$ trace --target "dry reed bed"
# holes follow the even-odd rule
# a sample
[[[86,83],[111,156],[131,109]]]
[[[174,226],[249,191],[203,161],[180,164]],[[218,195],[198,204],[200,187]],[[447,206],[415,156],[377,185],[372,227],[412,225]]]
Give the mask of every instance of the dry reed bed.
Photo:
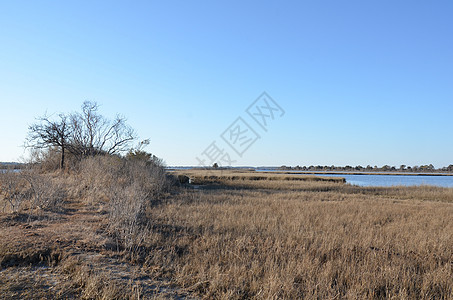
[[[39,169],[31,169],[19,173],[9,172],[0,175],[0,202],[2,210],[0,216],[0,298],[21,299],[115,299],[171,298],[184,296],[184,291],[177,290],[164,280],[155,280],[142,273],[140,265],[131,263],[135,248],[140,248],[143,237],[148,231],[150,221],[143,217],[144,209],[153,205],[172,183],[161,166],[144,161],[133,161],[106,156],[85,159],[78,164],[76,170],[67,171],[43,172]]]
[[[161,248],[148,258],[148,266],[158,265],[174,278],[175,282],[207,298],[226,299],[295,299],[299,298],[316,299],[351,298],[444,299],[453,298],[453,198],[452,189],[426,187],[364,188],[329,182],[231,180],[222,186],[214,186],[196,190],[187,190],[167,203],[148,212],[159,226],[149,238],[148,243]]]
[[[218,170],[217,170],[185,170],[171,172],[177,176],[179,175],[186,176],[191,179],[191,184],[210,184],[214,183],[227,184],[231,181],[300,181],[315,182],[319,181],[328,182],[345,183],[345,178],[320,176],[304,175],[292,175],[275,173],[271,174],[251,171]]]
[[[434,299],[453,299],[453,189],[424,186],[416,187],[362,188],[333,181],[287,180],[285,176],[270,180],[252,180],[249,174],[217,172],[206,174],[198,172],[188,176],[217,176],[213,183],[209,177],[198,186],[186,185],[163,196],[158,196],[167,184],[160,168],[147,169],[145,165],[130,165],[114,159],[86,160],[75,174],[46,175],[53,184],[64,190],[65,198],[57,203],[61,208],[55,211],[31,210],[34,206],[24,205],[25,214],[2,214],[0,235],[11,242],[0,244],[0,255],[5,263],[6,254],[23,253],[32,260],[40,248],[43,255],[58,255],[40,267],[33,261],[31,267],[7,266],[0,272],[1,292],[5,295],[21,295],[25,298],[56,296],[62,298],[74,296],[89,299],[161,297],[163,293],[145,293],[149,282],[167,282],[171,295],[197,295],[206,299],[365,299]],[[112,274],[129,274],[128,282],[113,281]],[[55,194],[43,194],[42,199],[51,199]]]

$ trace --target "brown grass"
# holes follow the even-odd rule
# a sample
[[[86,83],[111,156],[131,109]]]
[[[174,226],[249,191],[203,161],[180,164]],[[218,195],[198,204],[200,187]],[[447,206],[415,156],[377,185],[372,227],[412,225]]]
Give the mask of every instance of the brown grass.
[[[17,173],[0,174],[0,201],[4,202],[4,211],[0,216],[0,298],[21,299],[126,299],[172,298],[184,295],[184,291],[174,288],[170,282],[149,277],[133,261],[150,221],[142,216],[146,208],[155,204],[168,188],[168,180],[162,167],[139,161],[132,162],[113,157],[95,157],[83,161],[76,172],[41,173],[40,169]],[[20,199],[11,205],[10,200]]]
[[[424,186],[414,187],[366,188],[352,186],[336,181],[312,179],[294,180],[286,175],[263,178],[263,174],[218,171],[178,173],[197,178],[195,184],[186,184],[170,193],[159,192],[157,184],[133,174],[144,172],[141,166],[129,170],[104,161],[101,165],[91,162],[78,173],[51,177],[56,185],[65,187],[66,198],[59,211],[28,209],[15,214],[5,213],[0,216],[0,256],[2,269],[0,273],[0,294],[8,298],[72,298],[97,299],[146,298],[272,299],[453,299],[453,189]]]
[[[214,184],[212,183],[223,184],[228,183],[231,181],[280,181],[303,181],[312,182],[321,181],[328,182],[345,183],[345,179],[336,177],[315,176],[309,175],[301,175],[273,173],[271,174],[267,173],[233,170],[185,170],[171,172],[177,176],[186,176],[190,178],[192,184]]]
[[[169,242],[165,243],[170,253],[172,248],[182,250],[172,256],[172,271],[178,283],[209,298],[258,298],[262,299],[329,298],[396,298],[400,299],[439,298],[451,298],[453,294],[453,219],[453,189],[431,187],[363,188],[330,182],[296,181],[260,181],[243,179],[230,181],[221,186],[210,185],[194,190],[186,190],[184,194],[150,213],[163,224],[172,228],[162,233]],[[163,237],[156,236],[154,243],[161,244]]]

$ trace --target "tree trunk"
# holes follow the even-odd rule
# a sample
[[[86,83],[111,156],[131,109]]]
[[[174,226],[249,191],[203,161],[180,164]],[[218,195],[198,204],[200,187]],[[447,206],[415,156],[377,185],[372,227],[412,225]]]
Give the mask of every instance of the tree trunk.
[[[63,145],[61,148],[61,158],[60,165],[60,169],[64,169],[64,165],[65,153],[65,148]]]

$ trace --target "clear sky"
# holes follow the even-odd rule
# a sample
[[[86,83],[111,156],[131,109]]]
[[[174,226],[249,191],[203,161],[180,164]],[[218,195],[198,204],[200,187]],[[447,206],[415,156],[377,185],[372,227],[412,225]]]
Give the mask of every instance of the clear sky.
[[[0,0],[0,161],[15,161],[24,156],[23,141],[34,118],[45,113],[71,112],[79,109],[84,100],[93,100],[101,104],[101,114],[112,117],[117,113],[123,114],[142,139],[149,138],[151,142],[147,150],[164,159],[168,165],[197,165],[204,152],[208,154],[212,142],[238,165],[384,165],[410,165],[433,164],[437,167],[453,164],[453,1],[132,1],[20,1]],[[266,131],[245,111],[265,90],[284,111],[268,119]],[[239,155],[228,145],[228,129],[237,128],[233,123],[240,116],[260,138]]]

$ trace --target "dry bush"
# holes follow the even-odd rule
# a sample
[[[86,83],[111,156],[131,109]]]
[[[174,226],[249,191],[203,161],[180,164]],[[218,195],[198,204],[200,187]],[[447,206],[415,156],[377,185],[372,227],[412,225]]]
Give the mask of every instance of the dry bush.
[[[109,211],[109,230],[113,232],[119,242],[130,252],[134,252],[135,248],[139,246],[143,240],[146,226],[147,226],[147,220],[145,219],[144,212],[149,200],[149,195],[139,184],[134,184],[124,187],[119,186],[112,188],[110,196]]]
[[[129,160],[114,156],[95,156],[84,159],[78,164],[75,172],[64,173],[60,171],[56,173],[44,171],[39,165],[19,172],[10,171],[0,174],[0,183],[2,187],[3,210],[17,212],[26,208],[31,209],[57,210],[67,197],[68,191],[71,197],[84,199],[86,204],[92,207],[99,206],[106,208],[108,212],[108,230],[117,240],[121,247],[131,251],[139,246],[148,227],[148,221],[143,218],[143,214],[146,208],[151,206],[158,202],[162,194],[168,191],[172,183],[167,176],[164,167],[154,162],[138,160]]]
[[[30,152],[30,156],[27,162],[28,164],[33,166],[33,169],[42,172],[51,172],[55,171],[60,170],[61,153],[59,149],[54,147],[48,147],[50,148],[38,149],[32,149]],[[69,152],[65,153],[65,169],[71,171],[75,169],[80,161],[81,160]]]
[[[98,156],[85,159],[81,163],[79,167],[79,173],[80,183],[83,187],[83,192],[84,196],[90,203],[105,202],[109,215],[108,230],[117,240],[118,244],[123,248],[133,253],[141,244],[149,226],[149,221],[144,216],[145,209],[156,203],[164,192],[168,191],[171,184],[167,176],[164,167],[148,161],[123,159],[113,156]]]
[[[1,192],[4,204],[3,209],[4,213],[9,203],[9,212],[19,212],[25,209],[31,209],[58,210],[67,195],[63,184],[55,182],[53,178],[47,174],[43,174],[34,169],[25,169],[20,171],[14,171],[10,170],[2,173],[0,173],[0,178]]]
[[[37,172],[33,170],[28,170],[21,172],[21,176],[28,182],[30,187],[30,191],[32,195],[31,206],[32,209],[37,208],[47,210],[59,210],[61,207],[65,199],[67,194],[66,189],[64,183],[55,181],[50,175],[46,174],[42,174]]]
[[[95,156],[82,160],[78,167],[78,173],[81,187],[86,190],[90,200],[97,202],[100,199],[108,198],[112,187],[117,186],[128,186],[132,184],[138,184],[151,196],[156,196],[163,192],[167,191],[170,187],[171,183],[167,177],[163,166],[158,165],[144,161],[136,160],[128,160],[113,156]]]
[[[150,220],[148,220],[144,214],[146,208],[150,207],[158,201],[160,194],[168,189],[168,181],[164,169],[159,166],[141,161],[124,161],[122,166],[117,175],[119,179],[117,184],[109,190],[109,228],[115,232],[117,238],[128,251],[132,254],[137,252],[148,232]]]
[[[74,188],[78,190],[78,196],[84,198],[88,203],[92,204],[108,200],[108,195],[112,187],[118,184],[119,179],[118,174],[123,164],[120,158],[112,156],[97,156],[95,157],[90,157],[81,161],[78,167],[77,178],[77,182]]]
[[[20,173],[13,170],[0,170],[0,198],[3,203],[3,212],[18,212],[22,207],[25,201],[30,198],[30,194],[25,192],[27,188],[27,182]]]

